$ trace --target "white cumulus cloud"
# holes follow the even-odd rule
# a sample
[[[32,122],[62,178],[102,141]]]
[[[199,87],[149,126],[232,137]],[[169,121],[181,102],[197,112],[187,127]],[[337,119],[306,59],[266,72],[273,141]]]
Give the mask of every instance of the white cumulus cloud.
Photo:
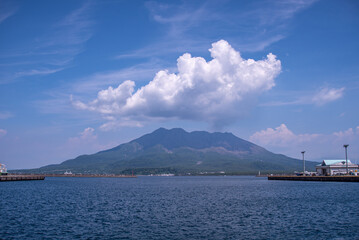
[[[334,132],[333,135],[339,138],[346,138],[351,137],[355,135],[355,133],[352,128],[350,128],[344,131]],[[357,133],[359,134],[358,130]],[[359,128],[358,126],[357,129]]]
[[[99,92],[96,99],[88,103],[73,101],[75,107],[121,118],[129,118],[133,120],[138,120],[152,118],[169,118],[205,121],[213,125],[219,125],[220,123],[233,121],[246,111],[252,100],[258,95],[272,88],[275,84],[274,78],[281,72],[281,62],[271,53],[264,59],[256,61],[252,59],[243,59],[238,51],[232,48],[228,42],[221,40],[212,44],[212,48],[209,50],[213,59],[207,62],[203,57],[193,57],[187,52],[177,59],[177,73],[171,73],[167,70],[160,70],[148,84],[136,90],[134,81],[129,80],[125,81],[116,88],[110,87]]]
[[[359,161],[359,153],[358,149],[359,135],[359,125],[355,129],[351,128],[343,131],[339,131],[328,134],[320,134],[316,133],[306,134],[295,134],[284,124],[282,124],[275,128],[269,128],[256,132],[250,137],[250,141],[267,148],[272,151],[282,153],[289,156],[297,158],[301,158],[301,151],[305,150],[307,158],[319,160],[326,158],[343,158],[344,156],[343,144],[350,144],[350,158],[355,161]]]
[[[90,127],[89,127],[85,129],[84,130],[84,131],[80,133],[78,137],[75,137],[69,138],[69,143],[76,144],[82,143],[80,144],[91,142],[97,139],[97,135],[94,135],[94,129]]]
[[[312,99],[313,103],[319,106],[323,105],[330,102],[340,99],[343,96],[345,88],[341,88],[337,89],[333,88],[329,89],[330,88],[322,88]]]
[[[288,128],[285,124],[281,124],[281,125],[273,129],[274,128],[268,128],[265,130],[260,131],[253,134],[250,138],[250,140],[264,146],[287,146],[293,144],[293,143],[308,142],[319,137],[321,135],[317,134],[301,134],[297,135],[295,134],[290,130]]]
[[[104,149],[108,149],[113,147],[117,145],[118,143],[111,142],[106,144],[102,144],[94,128],[88,127],[83,130],[83,131],[78,133],[76,136],[68,138],[67,142],[66,142],[62,145],[59,146],[58,151],[63,152],[64,152],[65,156],[65,158],[69,158],[78,156],[85,153],[86,154],[91,154],[99,151]]]

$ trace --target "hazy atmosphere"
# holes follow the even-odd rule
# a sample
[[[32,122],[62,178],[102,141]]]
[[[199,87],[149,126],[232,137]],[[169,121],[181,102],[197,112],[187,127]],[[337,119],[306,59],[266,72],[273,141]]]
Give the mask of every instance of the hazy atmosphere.
[[[161,127],[169,129],[179,127],[189,131],[230,132],[276,153],[281,153],[294,158],[301,158],[301,151],[305,150],[307,160],[345,159],[343,144],[348,144],[348,158],[359,163],[359,43],[359,2],[347,0],[309,1],[302,0],[282,1],[63,1],[0,1],[0,162],[6,164],[9,169],[33,168],[61,162],[82,154],[90,154],[119,145]]]

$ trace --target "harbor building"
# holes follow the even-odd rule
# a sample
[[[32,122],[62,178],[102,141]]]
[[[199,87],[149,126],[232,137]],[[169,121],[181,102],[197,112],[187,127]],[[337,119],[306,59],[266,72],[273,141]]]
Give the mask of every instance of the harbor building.
[[[329,176],[338,175],[343,175],[347,173],[347,166],[345,158],[344,160],[325,160],[320,164],[316,165],[316,170],[319,175],[331,175]],[[348,172],[357,176],[359,168],[358,165],[353,163],[349,160],[348,161]]]
[[[0,162],[0,175],[5,175],[9,174],[7,172],[7,168],[6,170],[5,164],[1,164]]]

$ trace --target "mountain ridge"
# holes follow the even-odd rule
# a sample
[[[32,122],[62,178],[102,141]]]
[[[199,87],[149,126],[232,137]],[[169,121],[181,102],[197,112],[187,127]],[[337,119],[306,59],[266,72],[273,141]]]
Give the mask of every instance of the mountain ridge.
[[[160,128],[150,133],[146,134],[129,142],[121,144],[113,148],[88,155],[81,155],[73,159],[67,160],[59,164],[48,165],[37,169],[32,169],[33,172],[46,173],[60,173],[63,171],[69,170],[75,173],[89,173],[96,174],[100,173],[115,174],[121,174],[132,172],[139,174],[167,173],[184,174],[199,174],[204,172],[236,174],[256,174],[258,171],[270,173],[291,172],[295,170],[301,171],[302,161],[288,157],[284,155],[272,153],[264,148],[229,133],[198,131],[188,132],[181,128],[176,128],[170,129]],[[307,165],[308,169],[313,168],[316,163],[307,161]]]

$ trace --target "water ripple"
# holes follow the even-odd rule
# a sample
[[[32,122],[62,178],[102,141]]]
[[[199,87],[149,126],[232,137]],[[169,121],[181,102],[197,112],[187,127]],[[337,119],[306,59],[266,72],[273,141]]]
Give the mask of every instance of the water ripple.
[[[140,177],[136,179],[97,178],[48,178],[44,181],[0,183],[1,197],[0,239],[6,239],[359,239],[359,215],[357,199],[359,184],[350,183],[269,181],[263,178],[247,177]]]

